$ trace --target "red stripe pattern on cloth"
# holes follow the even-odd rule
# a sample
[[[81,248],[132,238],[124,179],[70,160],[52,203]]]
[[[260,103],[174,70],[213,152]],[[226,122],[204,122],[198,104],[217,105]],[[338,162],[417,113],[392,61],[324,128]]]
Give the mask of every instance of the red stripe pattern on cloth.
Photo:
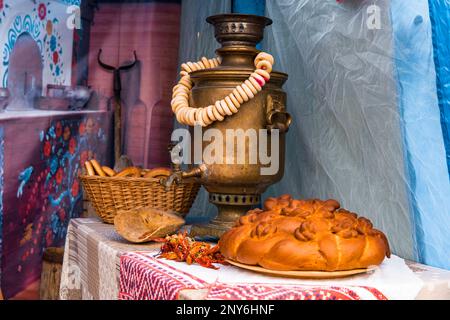
[[[181,271],[171,268],[157,259],[138,252],[123,254],[120,260],[120,283],[119,300],[175,300],[180,290],[187,289],[198,289],[207,287],[207,283],[199,279],[196,279]]]
[[[207,297],[208,300],[360,300],[361,298],[355,291],[346,287],[323,287],[276,285],[248,285],[243,284],[239,285],[217,285],[211,288]]]

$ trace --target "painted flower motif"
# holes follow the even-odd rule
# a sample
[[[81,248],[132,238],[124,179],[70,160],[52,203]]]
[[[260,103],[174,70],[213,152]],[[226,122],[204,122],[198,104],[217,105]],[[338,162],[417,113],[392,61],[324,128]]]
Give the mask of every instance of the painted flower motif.
[[[43,150],[44,156],[49,157],[51,153],[51,148],[52,148],[50,143],[49,141],[45,141]]]
[[[84,135],[85,131],[86,131],[86,127],[84,123],[81,123],[79,126],[79,133],[80,135]]]
[[[62,180],[63,180],[64,172],[62,168],[59,168],[56,173],[55,179],[56,179],[57,184],[61,184]]]
[[[70,138],[71,134],[70,128],[67,126],[64,128],[63,139],[66,141]]]
[[[46,6],[44,5],[46,4],[41,3],[38,8],[38,14],[40,19],[43,20],[46,18],[47,10]]]
[[[72,137],[69,142],[69,150],[70,154],[74,154],[75,153],[77,144],[75,139]]]
[[[4,7],[4,5],[3,0],[0,0],[0,9],[1,11]]]
[[[58,64],[55,69],[55,72],[56,76],[59,76],[61,72],[61,70]]]
[[[59,55],[57,51],[54,51],[53,54],[53,58],[52,56],[53,60],[53,63],[56,65],[58,63],[59,59]]]
[[[79,183],[77,179],[75,179],[75,181],[73,183],[71,190],[71,194],[74,198],[75,197],[78,195],[79,191]]]
[[[57,157],[55,156],[53,156],[50,162],[50,171],[52,175],[55,174],[59,166],[59,162]]]
[[[55,131],[56,137],[58,137],[59,138],[62,134],[62,126],[60,122],[57,122],[55,127]]]
[[[53,34],[50,39],[50,47],[51,51],[55,51],[57,47],[57,39]]]
[[[55,132],[55,130],[53,126],[51,126],[48,131],[48,135],[52,138],[54,139],[56,137]]]
[[[51,36],[53,32],[53,24],[51,20],[48,20],[46,26],[46,31],[49,36]]]

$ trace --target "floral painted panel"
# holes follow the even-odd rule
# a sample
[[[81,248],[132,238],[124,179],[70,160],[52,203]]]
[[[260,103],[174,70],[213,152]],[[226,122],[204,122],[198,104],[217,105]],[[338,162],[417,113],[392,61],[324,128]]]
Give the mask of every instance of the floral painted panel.
[[[59,84],[70,85],[71,77],[71,70],[73,39],[74,31],[67,27],[67,21],[71,15],[67,11],[68,5],[79,5],[77,1],[70,0],[64,1],[56,1],[0,0],[0,48],[1,54],[0,75],[1,87],[7,87],[9,60],[17,38],[24,33],[28,33],[36,42],[41,52],[44,67],[43,76],[43,84],[45,89],[47,84]]]
[[[5,135],[6,149],[7,173],[4,202],[2,268],[1,283],[3,293],[10,298],[40,277],[43,250],[48,247],[60,246],[64,244],[69,219],[80,216],[83,210],[82,189],[78,178],[83,164],[87,159],[95,158],[103,163],[107,163],[109,148],[108,134],[110,129],[107,113],[101,115],[89,116],[55,117],[43,128],[38,121],[27,130],[27,136],[35,135],[28,144],[22,144],[24,152],[20,152],[14,146],[18,141],[10,142],[13,134],[18,135],[21,127],[16,124],[15,129],[12,123],[8,124]],[[25,135],[25,131],[19,134]]]

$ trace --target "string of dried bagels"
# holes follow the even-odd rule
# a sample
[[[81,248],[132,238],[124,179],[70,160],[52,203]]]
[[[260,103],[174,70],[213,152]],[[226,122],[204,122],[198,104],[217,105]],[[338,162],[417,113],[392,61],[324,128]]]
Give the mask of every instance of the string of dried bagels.
[[[175,114],[178,122],[192,126],[196,125],[207,126],[216,121],[223,121],[225,117],[237,113],[242,104],[252,99],[263,87],[270,79],[270,74],[275,61],[272,55],[261,51],[254,60],[255,70],[243,83],[237,86],[231,93],[221,100],[217,100],[214,104],[204,107],[195,108],[189,106],[189,96],[193,83],[190,77],[190,72],[218,67],[221,63],[221,57],[210,59],[203,57],[198,62],[188,62],[181,65],[180,79],[177,85],[174,86],[171,104],[172,110]]]
[[[150,169],[142,169],[134,166],[126,168],[119,172],[116,171],[107,166],[101,166],[97,160],[93,159],[85,162],[85,166],[88,177],[89,176],[114,177],[114,178],[125,177],[129,177],[140,178],[138,177],[147,178],[154,178],[169,177],[173,171],[169,168],[162,167]]]

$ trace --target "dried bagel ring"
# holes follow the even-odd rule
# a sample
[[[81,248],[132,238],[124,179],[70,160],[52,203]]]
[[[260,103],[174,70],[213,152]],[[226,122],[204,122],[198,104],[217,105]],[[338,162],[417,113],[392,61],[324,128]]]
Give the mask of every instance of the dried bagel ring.
[[[250,77],[248,81],[252,84],[257,91],[258,92],[262,91],[262,87],[254,77]]]
[[[254,95],[252,91],[245,83],[242,83],[241,86],[244,91],[245,91],[249,98],[250,99],[254,98]]]
[[[203,117],[204,109],[205,108],[198,108],[198,111],[196,115],[196,120],[197,124],[201,125],[202,127],[206,126],[206,124]]]
[[[172,92],[172,96],[174,99],[176,95],[186,95],[184,96],[189,97],[189,91],[185,86],[181,86],[184,88],[178,88],[176,91]]]
[[[192,110],[188,107],[186,108],[185,109],[183,113],[182,119],[183,119],[184,124],[189,125],[190,125],[189,118],[191,111]]]
[[[177,106],[183,104],[187,104],[187,101],[180,97],[176,97],[171,100],[171,102],[172,110],[177,109]]]
[[[195,63],[189,62],[187,62],[188,65],[192,71],[192,72],[197,70],[197,67],[193,64]]]
[[[202,61],[197,61],[197,63],[200,67],[202,71],[203,70],[207,68],[206,67],[203,63]]]
[[[233,113],[230,108],[225,101],[226,100],[220,100],[219,102],[222,108],[225,112],[228,115],[232,115]]]
[[[189,98],[189,92],[188,90],[178,89],[176,89],[178,90],[173,93],[173,97],[171,98],[174,98],[178,96],[184,96],[186,100]]]
[[[244,83],[252,92],[254,96],[255,95],[259,92],[249,80],[245,80]]]
[[[233,103],[236,108],[239,108],[241,104],[239,102],[235,96],[234,93],[230,93],[232,94],[228,94],[230,95],[228,96]]]
[[[104,177],[106,176],[106,174],[102,169],[99,163],[94,159],[93,159],[90,161],[95,171],[99,176]]]
[[[187,100],[189,96],[188,93],[189,92],[182,89],[178,89],[177,91],[173,92],[172,97],[173,98],[178,97],[176,96],[181,96],[186,98]]]
[[[193,115],[194,121],[194,125],[199,125],[203,127],[204,125],[203,120],[201,118],[200,113],[203,108],[196,108],[192,110],[194,111],[193,112],[194,116]]]
[[[205,126],[207,126],[213,122],[214,121],[211,121],[208,115],[207,110],[206,108],[202,108],[200,115],[202,119],[205,124]]]
[[[194,64],[194,65],[197,69],[198,70],[202,70],[203,69],[201,65],[197,62],[192,63]]]
[[[123,170],[115,175],[115,177],[140,177],[141,169],[140,169],[136,167],[128,167]]]
[[[224,115],[223,117],[219,111],[218,111],[216,106],[214,105],[212,109],[212,111],[216,120],[219,121],[223,121],[224,119]]]
[[[189,97],[187,93],[180,93],[176,95],[175,98],[176,98],[183,101],[188,102]]]
[[[211,68],[211,64],[210,66],[209,61],[206,57],[202,57],[201,60],[203,64],[205,67],[206,68],[208,69]]]
[[[246,103],[249,99],[249,98],[245,91],[244,90],[241,85],[237,86],[236,88],[240,95]]]
[[[220,100],[217,100],[215,103],[215,108],[222,116],[226,116],[226,113],[224,109],[223,110],[221,103],[220,105]]]
[[[254,71],[251,75],[251,78],[254,78],[258,83],[261,87],[265,85],[266,81],[262,76],[255,72]]]
[[[190,77],[188,76],[184,76],[186,77],[182,77],[179,82],[181,84],[188,88],[190,90],[192,88],[192,84],[190,80]]]
[[[186,71],[182,70],[182,72],[181,70],[179,74],[181,77],[184,76],[188,75],[190,74]]]
[[[272,71],[272,65],[270,64],[271,63],[265,60],[261,60],[263,61],[259,61],[257,65],[257,69],[261,69],[264,70],[269,73]]]
[[[245,102],[244,100],[236,88],[235,88],[232,93],[241,105],[242,104]]]
[[[178,83],[178,84],[173,87],[172,92],[174,92],[178,89],[182,87],[185,87],[183,86],[182,85]]]
[[[269,54],[264,52],[260,52],[256,57],[254,61],[255,67],[259,61],[266,60],[272,64],[273,65],[275,61],[274,60],[273,56]]]
[[[182,115],[183,124],[190,125],[189,120],[189,116],[191,112],[191,109],[188,107],[183,110]]]
[[[196,110],[198,109],[192,109],[188,110],[187,116],[188,122],[189,125],[193,126],[195,125],[196,117]]]
[[[256,69],[255,72],[263,77],[267,83],[270,79],[270,75],[267,71],[260,69]]]
[[[172,93],[179,92],[184,92],[189,93],[190,90],[184,85],[180,83],[173,89]],[[186,79],[191,77],[188,76],[185,76],[183,77],[182,78]]]
[[[85,166],[88,176],[95,176],[95,172],[93,167],[91,163],[89,162],[91,161],[86,161],[85,164]]]
[[[177,113],[179,109],[183,108],[187,108],[189,107],[187,103],[185,102],[177,101],[173,106],[172,104],[172,108],[173,112]]]
[[[218,65],[218,64],[217,60],[213,58],[213,59],[210,60],[210,63],[214,66],[212,67],[217,67]]]
[[[232,112],[233,113],[237,113],[238,111],[238,109],[237,109],[232,101],[229,96],[226,96],[224,99],[224,100],[228,107]]]
[[[193,71],[192,70],[187,63],[183,63],[181,66],[181,68],[185,71],[189,73]]]
[[[187,89],[187,88],[183,86],[185,89],[180,88],[175,91],[172,95],[173,95],[173,98],[177,96],[185,96],[187,100],[189,96],[189,90],[185,90]]]
[[[213,112],[214,106],[215,105],[210,105],[206,108],[206,112],[208,116],[208,117],[212,122],[217,120]]]
[[[116,175],[116,172],[114,170],[107,166],[103,166],[101,167],[104,172],[105,172],[107,176],[112,177]]]
[[[188,99],[187,99],[182,96],[178,96],[174,97],[171,101],[171,105],[173,106],[174,104],[183,103],[188,103]]]
[[[181,108],[177,110],[176,117],[177,121],[182,124],[186,124],[185,119],[184,120],[185,113],[188,108],[187,106],[185,107],[181,107]]]
[[[198,113],[197,111],[197,115],[194,124],[195,125],[197,126],[198,125],[202,127],[204,127],[207,125],[204,122],[202,117],[201,116],[200,111],[201,111],[200,109]]]

